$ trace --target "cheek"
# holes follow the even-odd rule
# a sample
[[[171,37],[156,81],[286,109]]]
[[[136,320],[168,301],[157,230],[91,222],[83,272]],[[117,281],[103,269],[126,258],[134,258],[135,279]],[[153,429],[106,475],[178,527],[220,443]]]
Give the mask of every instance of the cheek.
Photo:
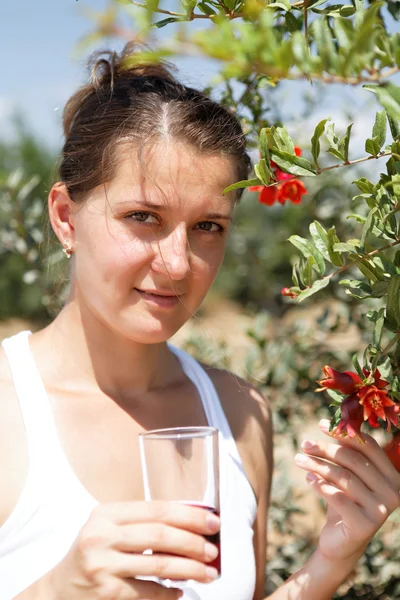
[[[221,241],[220,245],[201,249],[203,251],[193,255],[192,270],[194,278],[203,282],[204,286],[206,286],[210,284],[216,276],[223,260],[225,249],[225,244]]]
[[[151,261],[152,253],[152,245],[120,231],[112,231],[110,226],[105,228],[103,227],[93,228],[89,235],[80,243],[76,257],[76,275],[85,285],[95,282],[110,283],[124,276],[139,270],[144,265]]]

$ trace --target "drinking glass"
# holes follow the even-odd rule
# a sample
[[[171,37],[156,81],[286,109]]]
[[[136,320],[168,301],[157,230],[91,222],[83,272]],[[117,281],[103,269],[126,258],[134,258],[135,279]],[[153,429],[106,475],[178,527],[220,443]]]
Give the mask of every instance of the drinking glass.
[[[183,503],[202,508],[220,516],[219,475],[219,460],[218,429],[211,427],[178,427],[166,429],[152,430],[139,435],[139,443],[143,477],[145,499],[170,501]],[[221,573],[221,559],[220,532],[204,537],[218,547],[219,553],[216,559],[209,564]],[[168,587],[184,586],[186,582],[165,579],[157,581]]]

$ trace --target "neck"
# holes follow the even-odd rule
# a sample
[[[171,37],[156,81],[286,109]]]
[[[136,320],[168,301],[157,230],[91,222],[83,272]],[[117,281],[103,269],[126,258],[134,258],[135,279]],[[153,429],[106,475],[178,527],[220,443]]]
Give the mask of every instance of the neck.
[[[40,355],[40,337],[46,337],[46,346],[50,340],[53,360],[45,367],[52,380],[57,381],[65,387],[77,388],[89,392],[99,388],[106,395],[127,401],[147,392],[168,385],[177,375],[177,362],[168,350],[166,342],[151,344],[143,344],[130,340],[111,330],[107,327],[92,314],[84,314],[76,302],[72,301],[65,306],[55,320],[37,336],[38,351]]]

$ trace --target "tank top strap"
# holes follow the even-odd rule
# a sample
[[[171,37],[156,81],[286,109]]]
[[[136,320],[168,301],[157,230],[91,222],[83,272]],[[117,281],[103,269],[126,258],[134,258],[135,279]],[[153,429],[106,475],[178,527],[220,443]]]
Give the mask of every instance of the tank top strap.
[[[227,419],[223,409],[216,389],[211,379],[199,362],[192,357],[186,352],[171,345],[169,345],[170,350],[177,356],[181,364],[183,370],[196,387],[201,398],[205,414],[209,425],[218,429],[224,440],[224,444],[230,455],[238,466],[243,470],[242,461]]]
[[[2,341],[2,343],[8,362],[20,407],[25,428],[28,448],[28,453],[31,467],[38,464],[42,466],[55,458],[49,454],[50,449],[58,449],[58,439],[47,394],[30,350],[29,341],[30,331],[23,331]]]

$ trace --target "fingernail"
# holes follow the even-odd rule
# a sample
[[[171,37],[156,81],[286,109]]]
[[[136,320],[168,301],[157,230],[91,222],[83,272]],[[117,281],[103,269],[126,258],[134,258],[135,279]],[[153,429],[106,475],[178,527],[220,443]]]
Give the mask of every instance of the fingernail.
[[[218,576],[218,570],[212,567],[206,567],[206,576],[208,581],[212,581],[216,579]]]
[[[220,518],[216,515],[210,512],[208,512],[206,518],[206,524],[209,530],[213,532],[217,532],[220,528]]]
[[[307,472],[306,480],[311,483],[312,482],[314,482],[317,478],[317,477],[314,473],[310,472],[308,474]]]
[[[308,461],[308,458],[305,456],[301,454],[296,454],[295,459],[296,462],[299,463],[304,463]]]
[[[315,446],[315,442],[310,440],[304,440],[301,444],[301,448],[304,449],[310,449]]]
[[[205,545],[204,552],[205,552],[206,560],[210,561],[214,559],[218,556],[218,550],[216,546],[212,544],[207,542]]]
[[[325,431],[329,431],[330,423],[331,422],[327,419],[321,419],[319,423],[320,428],[324,430]]]

